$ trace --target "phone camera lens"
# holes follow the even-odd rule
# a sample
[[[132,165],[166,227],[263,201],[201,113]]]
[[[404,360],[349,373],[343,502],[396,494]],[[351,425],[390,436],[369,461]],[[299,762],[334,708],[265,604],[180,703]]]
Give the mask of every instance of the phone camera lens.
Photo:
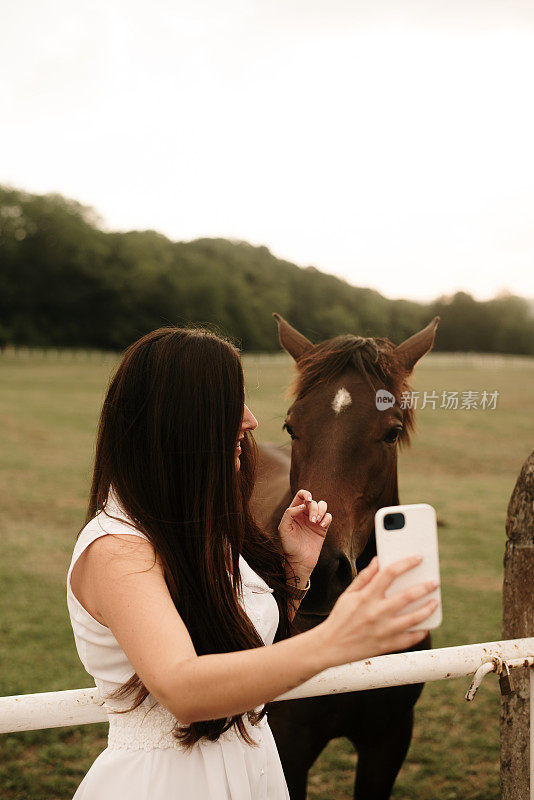
[[[389,513],[384,516],[384,528],[387,530],[399,530],[403,528],[405,524],[405,519],[404,514],[400,513]]]

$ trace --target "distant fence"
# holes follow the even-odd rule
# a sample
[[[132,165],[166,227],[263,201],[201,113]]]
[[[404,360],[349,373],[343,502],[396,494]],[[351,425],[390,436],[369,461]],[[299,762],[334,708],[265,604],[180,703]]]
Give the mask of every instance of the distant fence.
[[[62,361],[74,362],[78,361],[93,362],[105,362],[118,360],[119,352],[107,351],[93,349],[71,348],[56,348],[48,347],[44,348],[8,345],[0,349],[0,356],[3,360],[24,361],[36,360],[57,362]]]
[[[422,366],[431,367],[468,366],[478,368],[495,368],[530,369],[534,368],[534,356],[469,352],[441,352],[431,351],[425,358]],[[61,361],[74,362],[78,361],[105,362],[118,360],[121,354],[119,351],[108,351],[96,349],[80,348],[45,347],[34,347],[14,345],[7,345],[0,349],[0,359],[11,360],[24,360]],[[243,351],[242,355],[245,361],[285,362],[292,359],[285,351],[264,352]]]
[[[468,366],[476,368],[489,368],[497,369],[506,367],[508,369],[534,369],[534,356],[497,353],[479,353],[470,351],[452,352],[442,352],[433,350],[427,354],[418,367],[418,369],[431,367]]]
[[[95,349],[75,348],[33,347],[8,345],[0,349],[0,359],[7,361],[27,361],[74,362],[91,362],[98,363],[118,361],[121,356],[121,351],[107,351]],[[268,352],[251,352],[242,352],[243,361],[278,363],[291,361],[291,357],[284,351]]]

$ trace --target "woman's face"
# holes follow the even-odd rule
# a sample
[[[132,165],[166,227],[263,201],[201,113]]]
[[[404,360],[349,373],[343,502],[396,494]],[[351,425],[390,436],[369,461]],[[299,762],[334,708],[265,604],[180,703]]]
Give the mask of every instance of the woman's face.
[[[244,411],[237,443],[235,460],[237,469],[240,469],[240,458],[239,458],[241,451],[240,442],[247,430],[253,430],[258,426],[258,422],[246,404],[244,404]]]

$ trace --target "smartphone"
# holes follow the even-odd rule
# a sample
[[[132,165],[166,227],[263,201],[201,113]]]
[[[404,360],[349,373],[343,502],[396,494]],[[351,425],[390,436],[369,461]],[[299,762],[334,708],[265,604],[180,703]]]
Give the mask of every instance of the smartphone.
[[[421,563],[396,579],[386,592],[386,597],[390,597],[415,585],[429,580],[440,581],[436,511],[430,504],[420,503],[383,507],[375,513],[375,532],[379,570],[398,560],[413,555],[420,555],[424,558]],[[434,591],[406,606],[401,613],[406,614],[419,608],[433,598],[439,599],[439,605],[429,617],[409,630],[428,630],[438,627],[442,621],[441,591],[439,586]]]

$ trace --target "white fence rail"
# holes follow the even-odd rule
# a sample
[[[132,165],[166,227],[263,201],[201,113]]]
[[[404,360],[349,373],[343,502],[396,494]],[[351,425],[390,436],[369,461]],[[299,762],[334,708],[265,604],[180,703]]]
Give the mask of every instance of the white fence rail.
[[[330,694],[464,677],[474,674],[480,666],[494,657],[507,661],[534,655],[534,638],[518,639],[411,652],[381,656],[340,666],[323,671],[311,679],[277,698],[277,700],[293,699]]]
[[[534,638],[528,638],[484,643],[380,656],[328,669],[290,691],[278,697],[275,701],[394,686],[465,677],[473,674],[484,664],[493,660],[514,661],[534,656]],[[107,715],[104,706],[97,705],[103,701],[96,687],[46,693],[28,694],[0,698],[0,733],[58,727],[107,721]]]

